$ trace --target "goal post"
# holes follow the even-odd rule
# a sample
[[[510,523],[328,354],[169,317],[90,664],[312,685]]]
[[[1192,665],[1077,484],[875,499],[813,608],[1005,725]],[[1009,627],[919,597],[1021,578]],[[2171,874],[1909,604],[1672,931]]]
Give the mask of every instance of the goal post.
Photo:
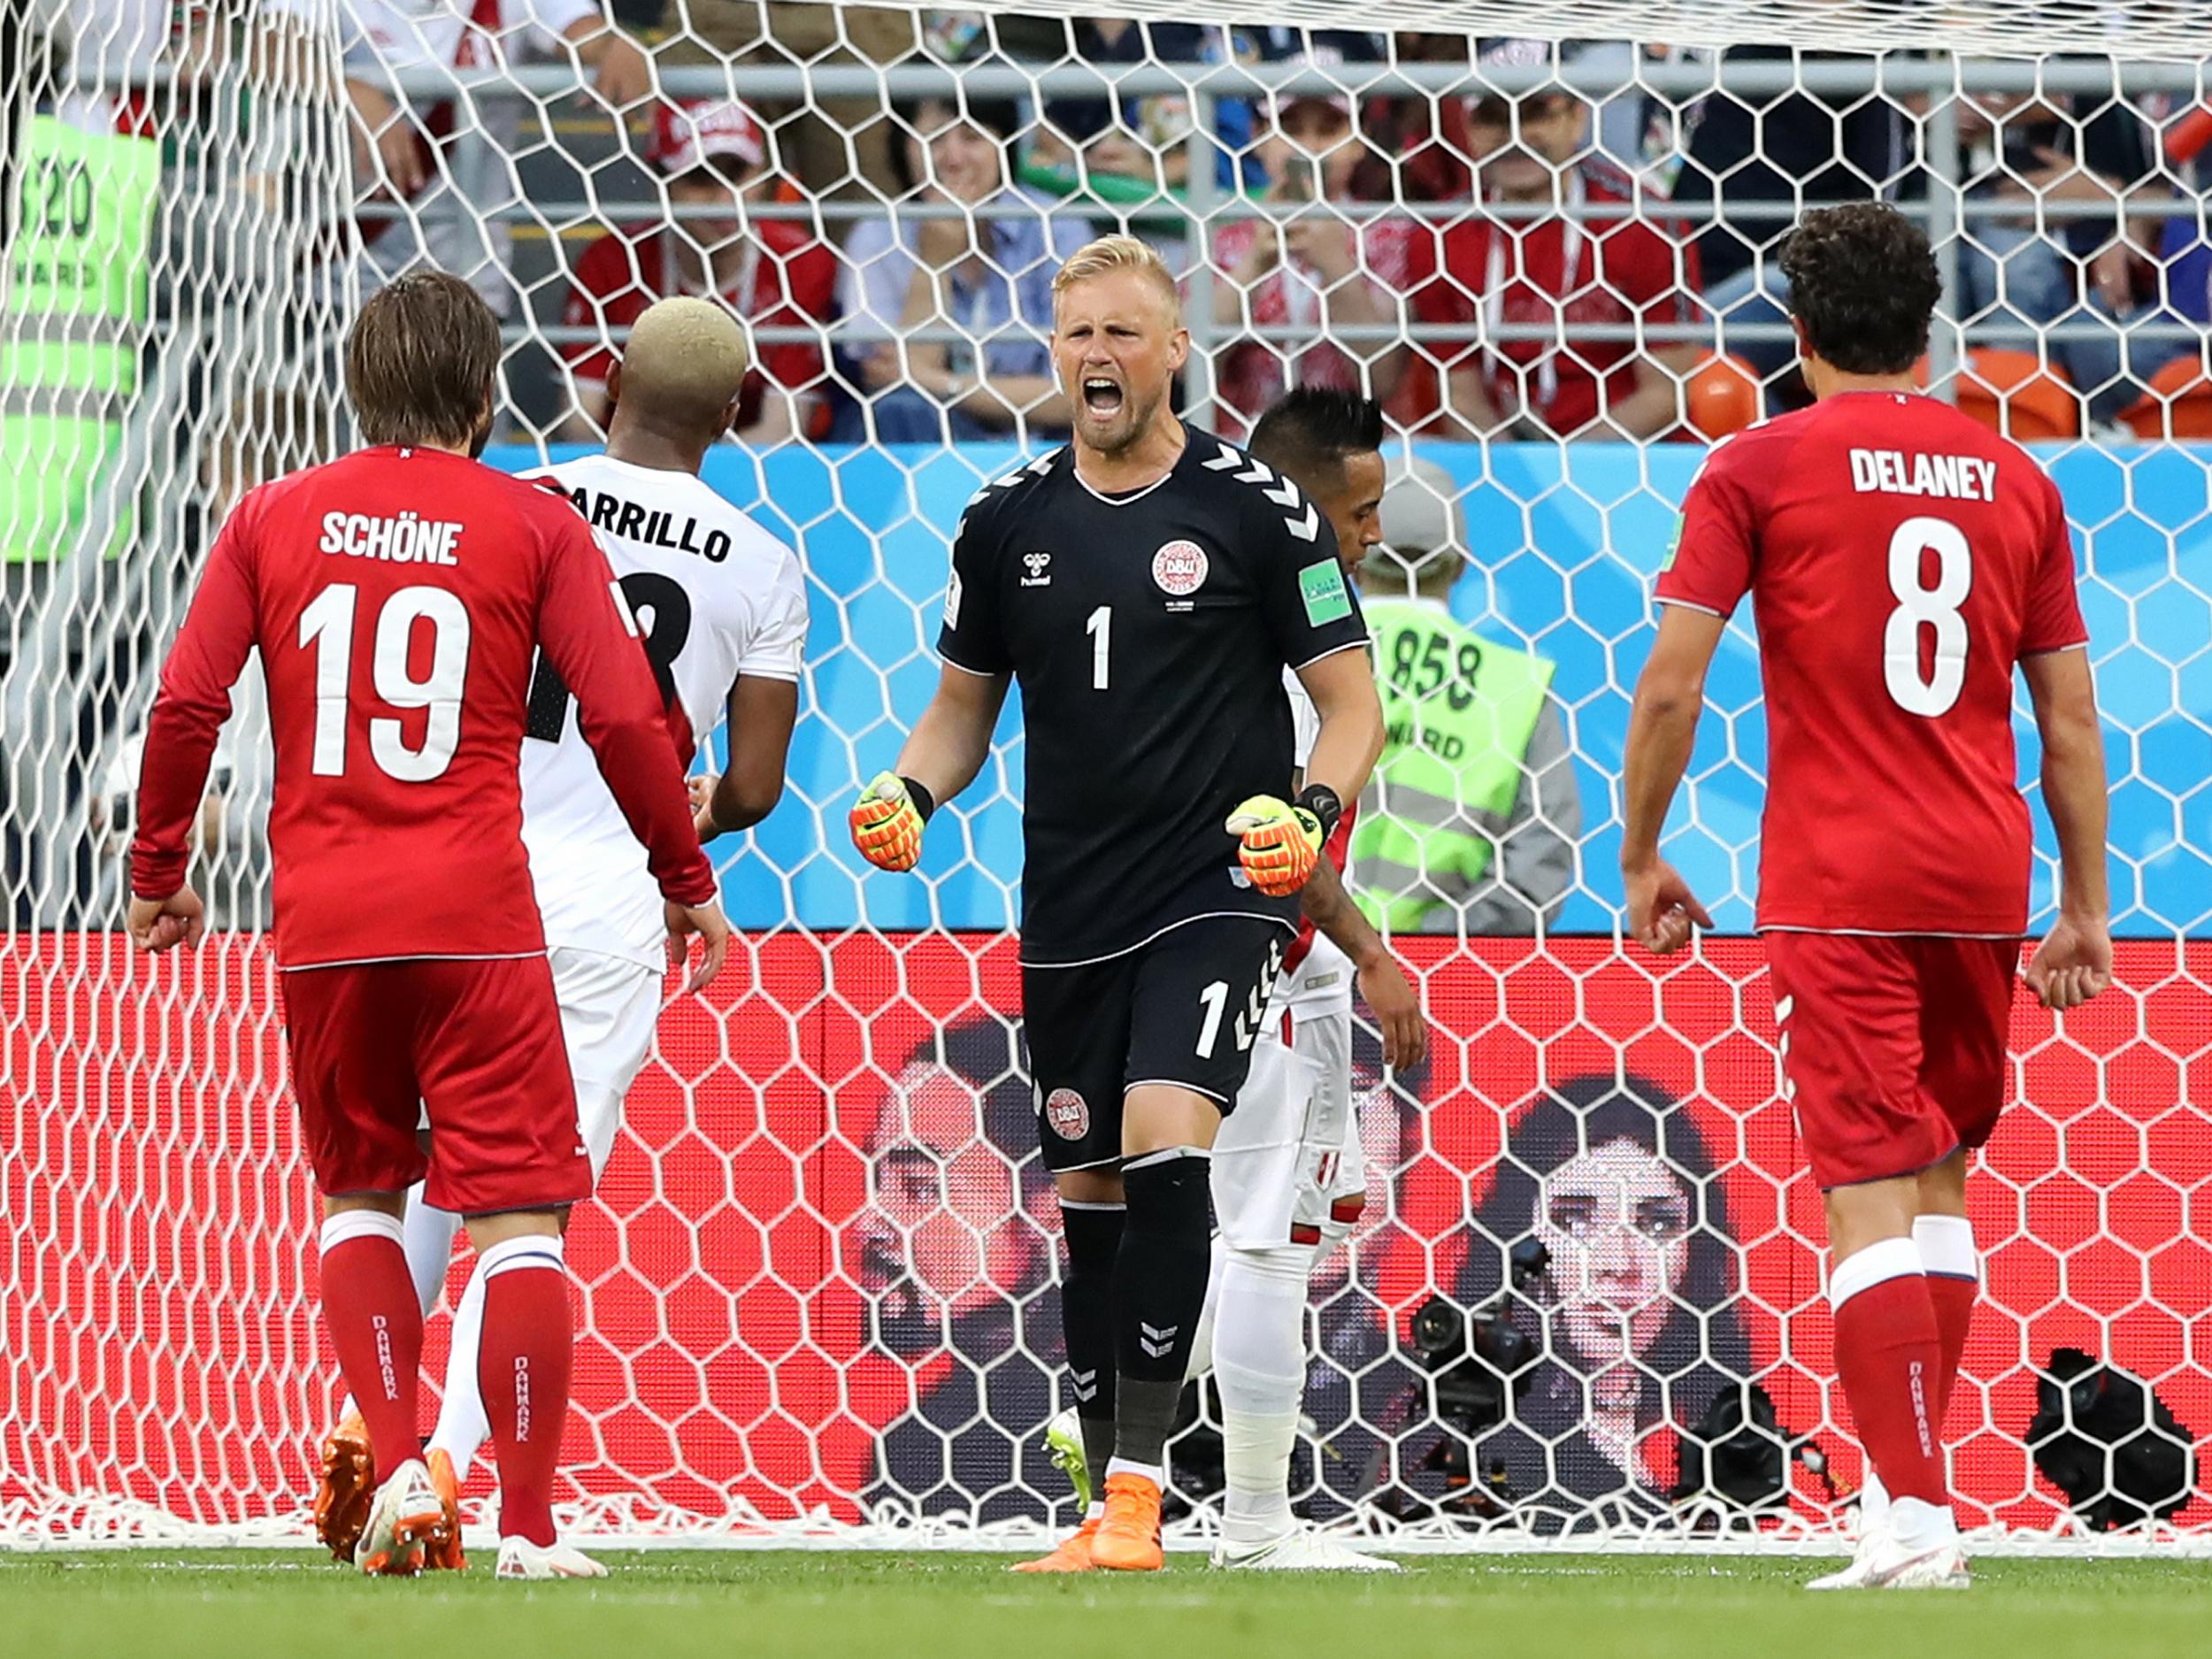
[[[745,319],[758,369],[706,481],[801,552],[812,621],[787,795],[766,823],[712,849],[741,941],[724,983],[668,1008],[600,1191],[571,1231],[580,1336],[563,1500],[582,1529],[643,1542],[1024,1546],[1072,1514],[1042,1439],[1060,1387],[1056,1211],[1018,1045],[1019,717],[907,879],[872,873],[847,844],[844,812],[927,702],[952,530],[975,490],[1064,441],[1046,349],[1051,269],[1091,234],[1126,227],[1169,254],[1194,340],[1186,419],[1231,440],[1292,380],[1358,388],[1385,403],[1391,468],[1417,480],[1385,534],[1448,604],[1504,679],[1461,804],[1474,873],[1392,906],[1392,934],[1432,1025],[1428,1064],[1393,1076],[1367,1032],[1354,1056],[1371,1179],[1362,1229],[1316,1279],[1301,1509],[1405,1548],[1838,1548],[1863,1472],[1832,1358],[1818,1195],[1802,1173],[1752,911],[1765,728],[1748,623],[1727,633],[1669,850],[1720,923],[1686,960],[1624,949],[1614,872],[1626,712],[1679,502],[1709,443],[1795,395],[1770,256],[1802,202],[1880,193],[1928,227],[1947,279],[1926,384],[2029,445],[2059,481],[2074,529],[2113,772],[2116,987],[2067,1017],[2015,1008],[2010,1108],[1972,1194],[1987,1288],[1947,1429],[1962,1519],[1984,1549],[2204,1551],[2212,1521],[2194,1447],[2212,1428],[2212,386],[2203,361],[2212,269],[2198,166],[2208,4],[1439,4],[1384,7],[1369,38],[1320,0],[1140,0],[1120,27],[1077,33],[1082,5],[664,7],[657,28],[611,27],[588,0],[505,0],[476,16],[396,0],[28,7],[0,66],[0,656],[9,937],[0,964],[0,1546],[299,1540],[338,1379],[317,1329],[312,1197],[286,1088],[264,826],[273,779],[256,674],[242,680],[196,840],[194,873],[219,926],[199,952],[145,959],[117,931],[141,730],[158,665],[221,515],[252,484],[344,450],[340,345],[361,295],[423,257],[466,274],[501,316],[506,353],[492,465],[518,470],[598,435],[607,365],[650,296],[709,289]],[[1649,1225],[1584,1225],[1557,1203],[1596,1151],[1622,1141],[1652,1179]],[[1220,1457],[1205,1398],[1171,1456],[1191,1540],[1212,1528]],[[2053,914],[2051,836],[2039,828],[2035,909]],[[1505,151],[1534,164],[1534,188],[1499,185]],[[1916,833],[1908,785],[1877,810]]]

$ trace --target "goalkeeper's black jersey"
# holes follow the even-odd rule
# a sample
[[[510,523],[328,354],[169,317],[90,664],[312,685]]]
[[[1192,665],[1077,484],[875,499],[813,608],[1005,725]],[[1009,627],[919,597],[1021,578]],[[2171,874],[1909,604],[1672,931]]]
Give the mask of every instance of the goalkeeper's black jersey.
[[[1248,795],[1291,792],[1294,730],[1282,672],[1365,642],[1364,619],[1336,560],[1333,528],[1292,482],[1232,446],[1194,430],[1174,470],[1156,485],[1117,498],[1101,495],[1078,477],[1071,449],[1060,449],[986,486],[967,506],[955,544],[939,650],[956,669],[1017,678],[1025,728],[1022,961],[1033,965],[1071,965],[1125,953],[1176,923],[1217,911],[1294,918],[1296,898],[1270,899],[1247,885],[1223,821]]]

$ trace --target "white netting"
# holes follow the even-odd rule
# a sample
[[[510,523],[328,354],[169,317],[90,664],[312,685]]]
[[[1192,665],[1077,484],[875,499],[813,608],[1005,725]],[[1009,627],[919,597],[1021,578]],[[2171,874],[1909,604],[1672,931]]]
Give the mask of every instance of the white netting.
[[[1816,1196],[1780,1101],[1764,969],[1748,927],[1763,724],[1748,633],[1732,633],[1671,853],[1710,900],[1724,931],[1664,971],[1617,945],[1617,772],[1647,598],[1699,437],[1797,394],[1763,255],[1801,204],[1880,193],[1922,216],[1949,296],[1930,353],[1931,388],[2043,444],[2078,528],[2114,774],[2119,986],[2086,1012],[2015,1018],[2019,1100],[1986,1161],[1974,1203],[1991,1290],[1950,1422],[1965,1519],[2016,1540],[2089,1536],[2034,1461],[2039,1377],[2076,1348],[2116,1370],[2054,1399],[2093,1523],[2186,1505],[2131,1537],[2153,1548],[2203,1543],[2211,1510],[2184,1448],[2212,1427],[2212,260],[2196,173],[2212,6],[1401,5],[1421,36],[1343,30],[1343,7],[1140,4],[1164,22],[1087,22],[995,8],[625,4],[615,28],[582,0],[0,0],[0,545],[5,546],[6,1117],[0,1540],[295,1536],[336,1379],[318,1348],[306,1179],[285,1100],[260,827],[268,798],[262,718],[248,696],[204,815],[199,884],[232,931],[191,958],[133,958],[113,928],[134,752],[159,654],[214,526],[242,486],[348,442],[334,346],[359,293],[423,251],[472,275],[511,342],[499,444],[506,467],[589,437],[624,329],[650,298],[710,286],[749,319],[763,368],[739,441],[710,458],[709,480],[801,549],[814,607],[792,790],[778,813],[722,856],[732,915],[748,930],[737,987],[670,1010],[598,1202],[579,1213],[570,1256],[584,1285],[572,1479],[586,1525],[651,1538],[970,1540],[1035,1529],[1065,1499],[1041,1445],[1059,1355],[1048,1186],[1010,1017],[1018,748],[933,833],[922,879],[864,879],[841,829],[856,781],[889,762],[933,680],[948,531],[977,482],[1056,439],[1044,286],[1058,257],[1102,227],[1146,235],[1187,275],[1194,422],[1233,434],[1289,378],[1362,386],[1425,463],[1428,512],[1385,528],[1402,551],[1463,547],[1450,601],[1529,712],[1468,760],[1471,851],[1387,899],[1437,1032],[1429,1065],[1389,1085],[1362,1053],[1371,1225],[1316,1288],[1317,1354],[1295,1480],[1320,1515],[1440,1544],[1601,1528],[1677,1547],[1718,1512],[1700,1472],[1775,1499],[1748,1536],[1778,1547],[1831,1538],[1835,1497],[1859,1479],[1831,1363]],[[1656,1153],[1657,1222],[1572,1223],[1536,1202],[1582,1133]],[[1706,1415],[1743,1380],[1834,1485]],[[1517,1386],[1464,1364],[1450,1309],[1525,1356]],[[1202,1431],[1180,1445],[1202,1531],[1218,1449]],[[1550,1271],[1515,1279],[1511,1248],[1536,1239]],[[1425,691],[1417,648],[1382,670]]]

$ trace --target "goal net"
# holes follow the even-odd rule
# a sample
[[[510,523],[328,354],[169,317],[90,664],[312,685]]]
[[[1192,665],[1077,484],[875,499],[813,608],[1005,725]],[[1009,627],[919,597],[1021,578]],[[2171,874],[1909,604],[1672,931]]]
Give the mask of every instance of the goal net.
[[[1379,666],[1396,697],[1449,703],[1448,786],[1385,771],[1352,877],[1423,993],[1433,1051],[1417,1071],[1387,1073],[1371,1034],[1355,1056],[1370,1175],[1362,1226],[1313,1286],[1313,1363],[1294,1480],[1301,1512],[1415,1544],[1831,1545],[1847,1534],[1863,1464],[1832,1367],[1818,1195],[1801,1171],[1751,907],[1765,735],[1751,633],[1730,627],[1669,849],[1720,923],[1690,957],[1663,964],[1622,945],[1616,878],[1622,741],[1677,505],[1709,442],[1801,398],[1771,255],[1801,204],[1884,196],[1928,226],[1947,278],[1927,387],[2031,445],[2060,481],[2075,531],[2113,772],[2116,987],[2067,1018],[2015,1009],[2010,1110],[1973,1179],[1987,1287],[1947,1429],[1962,1518],[1992,1545],[2200,1548],[2212,1535],[2195,1448],[2212,1426],[2212,418],[2200,55],[2212,7],[2170,3],[1391,5],[1371,34],[1318,0],[1141,4],[1102,23],[1071,4],[939,8],[539,0],[0,0],[0,688],[6,710],[0,1239],[0,1543],[298,1539],[339,1383],[317,1328],[311,1194],[288,1095],[268,921],[266,722],[250,669],[196,833],[195,879],[218,926],[203,949],[149,962],[117,932],[140,735],[158,664],[219,518],[243,488],[347,447],[336,350],[359,296],[422,258],[465,273],[501,315],[508,347],[493,465],[513,469],[595,441],[626,328],[660,294],[713,292],[747,320],[759,366],[708,481],[802,551],[812,626],[788,795],[760,829],[715,848],[741,949],[721,985],[669,1007],[601,1191],[572,1224],[580,1340],[564,1497],[585,1529],[654,1540],[1019,1542],[1072,1514],[1043,1442],[1059,1379],[1056,1215],[1018,1043],[1018,718],[909,879],[864,872],[842,815],[927,700],[950,531],[969,495],[1065,432],[1045,347],[1054,265],[1097,231],[1128,228],[1182,275],[1194,351],[1178,395],[1193,426],[1233,439],[1294,380],[1364,389],[1392,422],[1388,557],[1366,578],[1434,601]],[[1183,1537],[1212,1525],[1221,1455],[1202,1389],[1172,1456]],[[1868,810],[1919,833],[1909,780]],[[2038,918],[2051,915],[2050,837],[2039,814]]]

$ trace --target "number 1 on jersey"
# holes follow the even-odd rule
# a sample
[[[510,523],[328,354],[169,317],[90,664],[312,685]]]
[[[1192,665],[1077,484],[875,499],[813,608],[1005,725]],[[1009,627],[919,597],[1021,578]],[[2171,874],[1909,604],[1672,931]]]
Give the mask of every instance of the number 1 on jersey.
[[[1110,606],[1100,606],[1089,615],[1085,630],[1093,641],[1093,688],[1102,690],[1108,687],[1110,677]]]

